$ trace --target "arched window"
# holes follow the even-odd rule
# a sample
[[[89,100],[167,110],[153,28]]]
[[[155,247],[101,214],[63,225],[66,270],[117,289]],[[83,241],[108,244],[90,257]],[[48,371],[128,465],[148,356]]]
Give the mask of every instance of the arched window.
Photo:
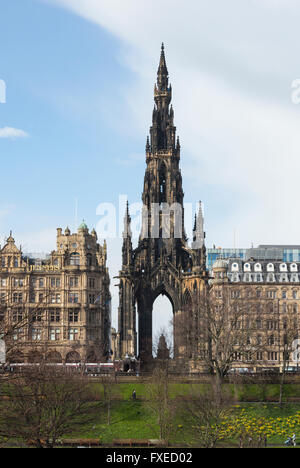
[[[72,253],[70,256],[70,265],[80,265],[80,255],[77,253]]]
[[[93,259],[92,254],[87,254],[87,266],[92,266],[93,264]]]
[[[275,343],[274,335],[270,335],[268,338],[267,342],[269,343],[267,344],[271,346],[274,345]]]

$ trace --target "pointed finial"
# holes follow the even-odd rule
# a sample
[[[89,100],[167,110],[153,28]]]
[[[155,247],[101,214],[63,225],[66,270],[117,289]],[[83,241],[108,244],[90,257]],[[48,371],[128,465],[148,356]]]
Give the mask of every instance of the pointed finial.
[[[168,84],[168,72],[166,64],[165,56],[164,51],[164,46],[162,42],[161,52],[158,70],[157,74],[158,76],[157,82],[157,86],[159,90],[163,90],[167,88]]]
[[[160,57],[159,68],[162,67],[166,68],[166,64],[164,50],[164,43],[162,43],[161,48],[161,53]]]
[[[123,238],[131,237],[131,230],[130,225],[131,223],[131,219],[129,211],[129,203],[127,199],[126,206],[126,210],[124,218],[124,225]]]

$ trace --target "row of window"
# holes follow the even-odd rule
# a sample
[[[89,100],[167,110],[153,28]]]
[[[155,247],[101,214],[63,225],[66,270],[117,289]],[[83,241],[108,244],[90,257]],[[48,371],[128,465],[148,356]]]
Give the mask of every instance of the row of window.
[[[2,268],[11,267],[17,268],[21,265],[21,261],[16,257],[10,257],[12,256],[4,257],[5,256],[1,257],[1,266]],[[80,254],[76,252],[70,254],[69,259],[69,265],[80,265]],[[91,254],[87,254],[86,257],[86,265],[91,267],[94,263],[93,255]],[[59,262],[57,257],[53,261],[53,265],[57,266]]]
[[[39,288],[44,288],[46,284],[46,278],[31,278],[30,285],[34,288],[38,287]],[[54,288],[58,288],[61,287],[61,279],[57,277],[50,277],[49,280],[49,285]],[[20,287],[24,287],[25,283],[24,278],[13,278],[11,283],[14,288]],[[70,287],[79,287],[79,276],[72,276],[68,278],[68,283]],[[94,289],[96,285],[96,281],[95,278],[88,278],[88,288]],[[7,278],[0,278],[0,286],[5,288],[8,284]]]
[[[62,302],[60,293],[55,294],[51,294],[47,297],[44,293],[30,293],[29,298],[29,303],[44,303],[46,302],[54,304],[58,304]],[[12,293],[12,303],[22,303],[26,302],[26,295],[22,293]],[[71,292],[68,295],[68,303],[80,303],[80,294]],[[92,293],[88,294],[88,304],[99,304],[100,300],[100,296]],[[7,301],[7,294],[2,292],[0,294],[0,303],[4,305]]]
[[[232,330],[249,329],[250,329],[252,324],[251,325],[249,321],[244,321],[237,320],[239,321],[233,321],[231,325],[232,329]],[[278,321],[272,320],[267,320],[266,323],[266,329],[269,330],[274,330],[278,329]],[[255,328],[260,329],[262,329],[263,325],[263,321],[259,319],[258,318],[255,322]]]
[[[60,309],[50,309],[48,312],[49,321],[52,323],[56,323],[60,322],[62,317],[63,311]],[[45,319],[46,311],[40,310],[36,310],[38,311],[33,310],[30,314],[29,320],[32,322],[41,322]],[[22,309],[17,309],[12,311],[12,319],[14,323],[19,323],[26,319],[27,317]],[[80,309],[68,309],[67,311],[68,317],[68,321],[71,322],[76,323],[80,321]],[[5,319],[5,312],[2,310],[0,310],[0,322]]]
[[[32,341],[41,341],[43,336],[43,332],[42,328],[36,327],[31,327],[29,332],[28,339]],[[49,341],[59,341],[66,338],[62,338],[61,328],[50,327],[49,332]],[[79,339],[79,329],[74,327],[70,327],[67,332],[67,339],[70,341],[74,341]],[[13,337],[14,340],[17,341],[22,340],[26,338],[23,330],[15,330]],[[98,332],[94,329],[89,329],[91,330],[87,330],[87,338],[93,340],[96,338]]]
[[[234,360],[237,361],[252,361],[254,357],[256,361],[264,361],[266,356],[268,361],[278,361],[279,357],[279,353],[275,351],[271,351],[266,353],[260,352],[255,353],[255,357],[249,352],[250,353],[235,352],[234,355]]]
[[[34,341],[41,341],[42,339],[42,334],[43,332],[42,328],[35,327],[31,327],[29,334],[28,339]],[[57,341],[61,339],[61,332],[60,328],[50,328],[49,333],[49,340],[52,341]],[[68,331],[68,340],[73,341],[78,339],[78,328],[69,328]],[[24,331],[22,330],[15,330],[13,337],[15,341],[24,339]]]
[[[28,311],[28,314],[24,312],[24,310],[20,308],[11,311],[9,317],[15,323],[20,323],[29,321],[31,323],[43,322],[48,321],[51,323],[60,323],[62,318],[66,317],[65,313],[62,309],[54,308],[56,309],[44,310],[41,309],[37,310],[33,309]],[[77,323],[80,321],[80,309],[76,308],[71,308],[66,310],[68,322]],[[86,313],[86,319],[87,323],[92,324],[99,323],[100,317],[100,312],[90,311]],[[2,309],[0,309],[0,322],[4,321],[6,316],[6,312]]]
[[[289,296],[293,299],[298,299],[298,292],[296,289],[292,289],[291,294],[288,294],[288,291],[286,290],[279,291],[279,296],[280,294],[282,299],[287,299],[288,297]],[[265,290],[265,298],[269,299],[273,299],[277,298],[278,292],[278,291],[269,289],[271,290]],[[232,291],[231,289],[231,298],[234,299],[242,298],[243,295],[241,290],[237,289],[233,289]],[[254,294],[256,298],[263,298],[263,291],[260,289],[256,289]],[[253,297],[253,291],[248,289],[245,293],[246,298],[250,298]],[[216,293],[217,297],[221,298],[222,296],[222,290],[218,289]]]
[[[249,263],[244,263],[243,267],[243,271],[246,272],[251,272],[252,268],[251,267],[253,266],[253,271],[256,272],[262,272],[263,268],[262,264],[260,263],[254,263],[256,264],[252,265]],[[282,272],[288,272],[288,265],[285,263],[281,263],[279,266],[279,271]],[[266,271],[269,272],[273,272],[275,271],[275,267],[273,263],[268,263],[266,266]],[[289,264],[289,268],[291,272],[296,272],[298,271],[298,267],[296,263]],[[231,264],[231,271],[239,271],[239,264],[235,262]]]

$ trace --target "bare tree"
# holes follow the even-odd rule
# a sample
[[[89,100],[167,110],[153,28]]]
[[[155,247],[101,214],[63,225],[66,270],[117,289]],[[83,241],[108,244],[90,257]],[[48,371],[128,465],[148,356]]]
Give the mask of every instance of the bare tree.
[[[230,415],[233,402],[233,399],[231,395],[223,390],[220,397],[216,400],[215,396],[217,392],[211,392],[211,389],[204,390],[192,385],[188,394],[181,397],[181,413],[182,417],[190,428],[191,435],[194,444],[195,443],[199,446],[206,448],[214,448],[218,441],[222,439],[224,426],[223,425],[225,418]]]
[[[105,405],[107,414],[107,425],[111,425],[111,414],[112,404],[113,400],[119,396],[118,389],[118,387],[116,379],[115,374],[106,373],[108,374],[104,374],[101,376],[101,380],[103,391],[103,404]]]
[[[173,398],[171,401],[168,369],[163,365],[155,368],[149,381],[146,386],[146,390],[148,399],[148,403],[155,415],[159,433],[158,434],[160,439],[165,441],[167,445],[175,429],[175,423],[176,403]]]
[[[221,399],[221,387],[224,379],[233,368],[253,367],[260,358],[266,344],[266,336],[259,333],[260,327],[261,315],[255,313],[255,302],[249,293],[250,290],[243,286],[229,284],[225,281],[218,281],[191,296],[181,317],[180,330],[182,335],[186,337],[186,346],[187,358],[193,358],[202,369],[215,376],[216,384],[214,388]],[[190,310],[196,310],[197,318],[191,315]],[[194,355],[189,351],[193,350]]]
[[[24,369],[22,373],[14,377],[7,385],[7,400],[1,405],[0,424],[0,435],[7,438],[20,439],[26,443],[32,444],[38,448],[52,448],[60,437],[67,432],[74,429],[78,425],[92,420],[96,408],[91,402],[94,398],[87,379],[80,375],[68,372],[61,368],[47,364],[40,363],[39,365],[33,365]]]
[[[294,350],[294,342],[298,337],[299,331],[299,327],[297,315],[297,312],[292,304],[283,315],[281,324],[282,330],[282,334],[279,338],[281,342],[282,352],[282,363],[280,384],[279,397],[279,404],[281,408],[282,406],[283,397],[284,391],[285,377],[291,362],[291,357]]]
[[[31,303],[23,302],[23,296],[21,301],[18,293],[13,294],[11,298],[9,293],[4,296],[1,296],[0,309],[0,338],[5,342],[6,356],[8,358],[12,357],[17,351],[29,350],[28,341],[31,341],[30,333],[34,327],[44,328],[46,317],[46,306],[49,293],[44,295],[42,301]],[[33,341],[31,345],[35,345]]]

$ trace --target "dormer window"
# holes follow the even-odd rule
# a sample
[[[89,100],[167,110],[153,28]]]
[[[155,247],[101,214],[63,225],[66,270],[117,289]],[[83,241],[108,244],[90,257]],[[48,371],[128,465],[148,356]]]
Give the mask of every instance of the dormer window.
[[[239,268],[238,263],[233,263],[231,269],[233,271],[239,271]]]
[[[274,272],[274,264],[273,263],[269,263],[268,265],[267,263],[267,271],[270,272]]]
[[[251,267],[249,263],[245,263],[244,266],[244,271],[246,272],[250,272],[251,271]]]
[[[290,271],[295,272],[297,272],[298,268],[297,269],[297,264],[296,263],[292,263],[290,266]]]
[[[260,263],[256,263],[254,266],[254,271],[257,272],[261,272],[262,270],[261,264]]]
[[[279,267],[280,271],[281,272],[287,272],[287,264],[285,263],[282,263],[282,265],[281,263]]]

